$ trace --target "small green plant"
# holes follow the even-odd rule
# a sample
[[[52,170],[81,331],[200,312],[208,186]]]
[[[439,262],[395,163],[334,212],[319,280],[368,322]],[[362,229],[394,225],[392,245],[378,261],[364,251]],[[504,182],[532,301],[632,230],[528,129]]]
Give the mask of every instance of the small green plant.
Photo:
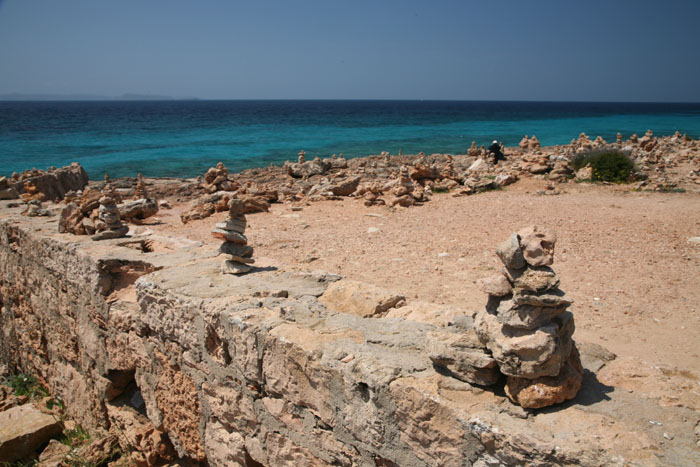
[[[64,430],[63,436],[60,440],[61,443],[69,446],[74,447],[79,446],[90,440],[90,436],[84,428],[80,425],[76,425],[75,428],[69,429]]]
[[[579,154],[574,157],[573,162],[574,169],[578,170],[589,165],[592,170],[591,180],[618,183],[624,183],[629,181],[634,169],[634,164],[630,157],[624,152],[615,150],[598,150]]]
[[[32,399],[36,399],[48,396],[49,394],[45,388],[39,384],[35,377],[31,375],[22,374],[18,374],[7,378],[1,383],[13,389],[15,396],[26,396]]]

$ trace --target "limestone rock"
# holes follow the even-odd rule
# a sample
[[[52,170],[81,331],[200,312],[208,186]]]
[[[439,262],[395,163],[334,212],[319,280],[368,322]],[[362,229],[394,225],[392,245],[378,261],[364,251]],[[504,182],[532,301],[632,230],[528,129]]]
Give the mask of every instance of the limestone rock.
[[[575,178],[578,180],[591,180],[593,176],[593,170],[589,165],[578,170],[575,174]]]
[[[19,198],[19,194],[15,188],[13,187],[10,187],[6,188],[0,189],[0,200],[4,200],[17,199]]]
[[[66,193],[70,191],[76,191],[84,189],[88,183],[88,175],[80,164],[76,163],[72,164],[55,170],[46,172],[42,171],[26,171],[14,181],[10,185],[21,195],[22,193],[35,195],[39,193],[47,200],[57,201],[62,200]]]
[[[541,293],[536,293],[523,290],[518,290],[513,296],[513,302],[517,305],[528,305],[538,307],[566,307],[572,304],[573,301],[564,297],[564,292],[559,289],[554,289]]]
[[[526,265],[518,234],[513,234],[504,242],[499,245],[496,251],[496,253],[502,261],[506,267],[515,270],[524,268]]]
[[[507,396],[514,402],[525,408],[535,409],[557,404],[575,397],[581,387],[584,373],[576,346],[573,344],[571,352],[565,364],[557,376],[548,376],[532,379],[509,376],[505,388]]]
[[[554,248],[556,241],[556,235],[539,226],[533,226],[520,230],[517,234],[520,239],[520,244],[525,261],[531,266],[547,266],[553,263]]]
[[[448,371],[458,379],[474,384],[488,386],[496,383],[500,376],[496,362],[487,352],[485,348],[479,341],[472,329],[470,332],[431,332],[426,335],[426,351],[434,365]]]
[[[519,291],[540,292],[549,290],[558,286],[560,282],[551,268],[544,266],[530,268],[520,271],[507,271],[513,283],[513,287]]]
[[[362,317],[379,317],[405,299],[403,295],[394,293],[376,286],[362,282],[343,279],[329,285],[323,295],[319,298],[319,302],[324,305],[329,309],[336,312],[350,314]]]
[[[61,467],[63,461],[71,450],[71,447],[56,440],[57,439],[52,439],[40,455],[38,461],[38,467]]]
[[[252,257],[253,252],[253,248],[247,245],[231,242],[223,242],[219,248],[219,253],[246,258]]]
[[[498,306],[496,315],[499,322],[511,327],[532,330],[545,325],[549,323],[552,318],[566,311],[566,306],[550,307],[552,306],[536,306],[515,304],[513,300],[502,300]]]
[[[136,200],[127,202],[119,207],[119,213],[121,218],[127,221],[141,221],[156,214],[159,209],[159,203],[154,199],[142,198]]]
[[[482,291],[490,295],[499,297],[507,295],[512,292],[512,285],[504,275],[500,274],[477,280],[477,287]]]
[[[101,240],[111,239],[124,237],[128,233],[129,229],[128,226],[123,225],[115,228],[109,228],[96,233],[92,236],[92,240],[98,241]]]
[[[330,190],[334,195],[339,196],[348,196],[356,191],[359,185],[361,179],[360,175],[356,177],[353,177],[336,182],[331,186]]]
[[[0,461],[12,462],[23,458],[30,454],[53,437],[61,433],[60,422],[55,418],[40,411],[30,403],[21,406],[17,406],[0,413]]]
[[[497,175],[493,181],[496,185],[501,186],[506,186],[516,182],[518,179],[517,175],[509,173],[502,173]]]
[[[216,228],[211,232],[214,237],[227,241],[228,242],[235,243],[243,245],[247,245],[247,238],[242,234],[233,231]]]
[[[191,204],[191,206],[180,215],[181,221],[185,224],[190,221],[206,218],[214,214],[214,212],[220,212],[228,209],[228,204],[231,199],[231,193],[223,191],[216,192],[199,198]]]
[[[573,315],[569,312],[564,312],[556,316],[547,324],[533,330],[516,328],[501,323],[495,315],[483,311],[478,313],[475,319],[475,329],[482,343],[486,345],[498,363],[501,372],[507,375],[528,378],[536,378],[540,376],[555,376],[559,374],[561,367],[570,353],[572,344],[571,337],[574,331]]]

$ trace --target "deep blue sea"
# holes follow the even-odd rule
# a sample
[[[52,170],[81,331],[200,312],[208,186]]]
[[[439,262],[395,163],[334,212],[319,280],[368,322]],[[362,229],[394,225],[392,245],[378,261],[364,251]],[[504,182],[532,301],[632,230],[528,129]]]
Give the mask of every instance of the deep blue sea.
[[[349,158],[388,151],[392,153],[464,153],[473,139],[480,145],[499,139],[509,146],[516,145],[524,135],[537,135],[543,145],[565,144],[583,131],[592,137],[600,135],[610,142],[619,130],[625,137],[651,129],[658,135],[668,135],[677,130],[698,139],[700,135],[700,104],[426,101],[106,101],[0,102],[0,176],[34,167],[42,169],[78,161],[85,167],[91,179],[100,179],[107,171],[112,177],[127,176],[197,176],[220,160],[233,172],[296,159],[298,151],[304,148],[308,158],[342,153]]]

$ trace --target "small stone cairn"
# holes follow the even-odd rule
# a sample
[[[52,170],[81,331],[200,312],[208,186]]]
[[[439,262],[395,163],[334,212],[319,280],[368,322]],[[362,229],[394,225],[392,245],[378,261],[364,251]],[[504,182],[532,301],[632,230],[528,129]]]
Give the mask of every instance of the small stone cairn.
[[[212,235],[217,238],[224,240],[219,249],[220,253],[230,255],[230,259],[226,260],[222,266],[222,273],[227,274],[244,274],[251,271],[252,267],[250,265],[254,263],[253,254],[253,248],[247,244],[247,237],[244,235],[247,224],[244,213],[245,207],[245,201],[235,198],[229,202],[229,218],[225,221],[216,224],[216,228],[212,231]]]
[[[559,287],[559,279],[551,268],[556,240],[556,235],[538,226],[532,226],[515,233],[497,248],[497,254],[505,266],[501,274],[480,280],[477,285],[489,295],[486,309],[477,313],[474,320],[474,328],[479,339],[487,348],[496,362],[501,373],[507,376],[506,394],[514,402],[526,408],[539,408],[559,403],[575,397],[584,378],[578,352],[573,341],[574,321],[572,313],[567,310],[571,302]]]
[[[124,237],[127,233],[129,228],[121,222],[119,209],[114,198],[104,193],[99,200],[99,210],[98,219],[95,223],[95,229],[96,233],[92,236],[92,240],[100,240]]]
[[[142,174],[138,173],[136,186],[135,187],[133,199],[144,199],[148,198],[148,194]]]

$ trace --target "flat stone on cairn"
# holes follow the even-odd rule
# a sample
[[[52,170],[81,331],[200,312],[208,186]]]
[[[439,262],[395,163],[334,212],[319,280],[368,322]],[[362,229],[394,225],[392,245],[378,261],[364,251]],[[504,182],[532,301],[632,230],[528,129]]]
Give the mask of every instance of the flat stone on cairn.
[[[526,408],[541,408],[574,398],[581,386],[583,374],[578,352],[572,337],[575,328],[573,314],[567,310],[571,302],[559,287],[559,281],[554,271],[549,267],[553,262],[554,248],[557,236],[540,227],[532,226],[521,230],[510,237],[498,247],[497,254],[505,266],[501,274],[478,281],[479,287],[490,296],[485,309],[478,312],[474,321],[474,328],[479,339],[487,348],[496,362],[501,373],[507,376],[505,392],[512,401]]]
[[[227,274],[243,274],[248,272],[252,269],[249,265],[254,263],[253,254],[253,248],[247,245],[247,237],[244,235],[247,224],[244,213],[245,207],[245,201],[235,198],[229,202],[229,218],[225,221],[217,223],[215,227],[212,231],[212,235],[216,238],[224,240],[218,251],[231,257],[222,266],[222,273]]]

